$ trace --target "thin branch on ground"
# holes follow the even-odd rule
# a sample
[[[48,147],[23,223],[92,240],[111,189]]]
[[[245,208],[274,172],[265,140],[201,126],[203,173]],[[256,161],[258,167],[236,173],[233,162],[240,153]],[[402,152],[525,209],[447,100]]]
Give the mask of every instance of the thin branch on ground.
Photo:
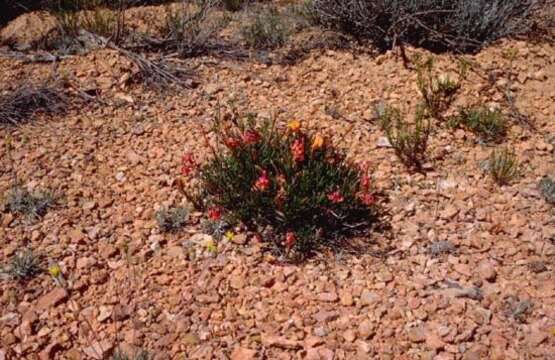
[[[117,51],[134,63],[139,69],[140,74],[146,82],[159,87],[163,87],[171,85],[175,85],[181,88],[191,88],[195,86],[192,80],[193,75],[191,71],[170,63],[166,58],[155,60],[149,60],[142,54],[129,50],[125,49],[114,44],[110,40],[95,34],[90,34],[102,43],[104,47]]]

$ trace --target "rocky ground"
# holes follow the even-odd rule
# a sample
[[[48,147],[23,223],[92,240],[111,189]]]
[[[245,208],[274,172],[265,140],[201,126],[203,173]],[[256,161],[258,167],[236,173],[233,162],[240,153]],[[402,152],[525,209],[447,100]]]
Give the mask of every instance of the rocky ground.
[[[204,57],[193,59],[199,87],[177,92],[161,91],[130,82],[135,67],[117,51],[106,49],[60,60],[58,70],[100,94],[98,101],[75,108],[64,116],[42,117],[22,126],[1,128],[0,189],[3,194],[12,184],[14,172],[29,189],[49,189],[62,196],[58,206],[33,223],[7,212],[0,213],[0,263],[6,263],[20,248],[31,247],[48,262],[58,262],[66,280],[65,286],[56,285],[47,272],[25,283],[2,278],[0,285],[0,359],[104,359],[118,348],[130,353],[143,348],[159,359],[555,359],[555,225],[553,208],[543,200],[536,186],[543,175],[553,174],[555,118],[555,45],[510,40],[501,42],[467,58],[479,65],[465,79],[454,106],[482,101],[503,108],[503,90],[508,87],[515,91],[518,109],[533,118],[535,129],[513,121],[506,144],[514,149],[521,164],[521,175],[510,185],[498,187],[479,167],[493,147],[481,145],[470,132],[439,127],[433,137],[424,174],[410,174],[383,140],[384,135],[374,119],[373,103],[383,100],[401,107],[408,114],[417,102],[416,72],[406,68],[394,51],[377,57],[349,51],[315,51],[296,65],[270,65],[251,60]],[[276,116],[282,122],[298,117],[306,128],[325,133],[354,159],[370,161],[375,171],[375,183],[381,194],[384,230],[376,230],[366,251],[325,253],[298,264],[287,263],[269,253],[248,233],[218,243],[216,254],[201,246],[207,235],[201,233],[197,213],[181,233],[160,234],[153,214],[162,206],[186,204],[175,185],[182,153],[192,150],[202,157],[206,152],[199,130],[209,122],[218,106],[232,99],[242,108]],[[43,79],[51,73],[52,65],[1,58],[0,82],[13,85],[26,78]],[[438,72],[452,72],[457,69],[453,55],[436,55]],[[13,138],[12,163],[7,155],[6,136]],[[517,48],[519,57],[512,63],[503,54]],[[426,51],[407,49],[409,56]],[[494,73],[493,86],[487,79]]]

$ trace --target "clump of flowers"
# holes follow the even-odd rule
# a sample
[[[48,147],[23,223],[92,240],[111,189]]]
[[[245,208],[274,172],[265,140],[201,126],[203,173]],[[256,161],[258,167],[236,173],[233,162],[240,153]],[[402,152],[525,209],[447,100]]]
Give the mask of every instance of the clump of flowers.
[[[205,210],[211,221],[217,221],[224,213],[226,220],[243,224],[272,236],[262,235],[262,241],[271,241],[286,254],[304,255],[322,245],[333,245],[355,232],[366,231],[373,220],[375,199],[372,187],[370,173],[368,165],[358,167],[346,160],[345,156],[328,142],[322,134],[313,134],[303,129],[303,124],[298,120],[292,120],[282,129],[273,121],[259,121],[255,115],[241,116],[234,113],[230,116],[216,118],[212,132],[218,145],[209,145],[213,156],[204,164],[200,165],[196,174],[206,205]]]

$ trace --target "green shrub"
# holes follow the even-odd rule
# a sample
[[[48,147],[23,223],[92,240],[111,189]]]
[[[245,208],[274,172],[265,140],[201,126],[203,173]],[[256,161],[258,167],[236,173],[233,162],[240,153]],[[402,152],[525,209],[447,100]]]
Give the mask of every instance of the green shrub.
[[[431,131],[431,122],[424,105],[419,105],[415,117],[414,122],[410,123],[404,120],[399,110],[393,107],[388,107],[378,112],[381,127],[384,131],[387,138],[400,160],[409,168],[420,170],[425,160],[428,142]]]
[[[416,59],[417,65],[417,86],[423,98],[423,101],[432,117],[439,119],[442,117],[442,113],[447,109],[453,100],[456,93],[460,87],[459,82],[453,80],[447,75],[439,77],[435,76],[433,71],[434,61],[432,57],[421,63],[420,59]]]
[[[542,179],[539,183],[539,188],[541,193],[548,203],[555,204],[555,181],[550,178],[551,177],[546,176],[542,178]]]
[[[519,173],[519,165],[515,153],[507,148],[497,149],[492,152],[489,157],[483,165],[484,169],[488,172],[495,182],[501,185],[509,184]]]
[[[462,108],[455,120],[456,124],[461,125],[467,128],[478,136],[484,141],[492,142],[496,142],[502,139],[506,136],[507,128],[507,123],[501,111],[497,110],[492,110],[483,106],[478,107]]]
[[[266,7],[261,10],[255,11],[252,21],[243,25],[241,31],[244,39],[249,47],[260,49],[273,49],[284,45],[288,39],[290,30],[277,9],[274,7]]]
[[[187,209],[180,207],[168,209],[163,208],[155,213],[155,217],[157,221],[159,227],[162,232],[172,232],[180,230],[186,224],[188,217],[188,213]]]
[[[325,142],[321,135],[312,135],[301,130],[299,121],[291,121],[286,131],[278,129],[274,121],[260,120],[254,115],[241,116],[235,113],[223,119],[218,117],[213,127],[219,144],[211,147],[212,158],[198,169],[201,189],[211,210],[210,218],[214,221],[220,220],[220,212],[225,212],[225,217],[231,221],[238,221],[268,235],[264,240],[272,242],[280,249],[291,255],[302,256],[323,245],[331,246],[349,234],[366,229],[372,219],[374,197],[370,188],[370,181],[367,171],[363,172],[348,162],[343,154]],[[181,173],[191,177],[191,166],[184,166]]]
[[[312,0],[312,11],[321,24],[350,33],[358,37],[370,39],[381,49],[389,49],[398,43],[408,43],[437,51],[451,50],[460,51],[475,51],[497,39],[525,32],[531,27],[531,12],[536,0],[408,0]]]
[[[20,252],[13,256],[10,263],[6,269],[3,269],[3,272],[7,273],[11,278],[20,281],[29,279],[40,273],[41,268],[40,266],[40,262],[38,258],[31,249],[27,249]]]
[[[31,219],[36,219],[45,215],[48,209],[52,207],[55,203],[55,198],[51,193],[42,191],[36,191],[32,193],[20,186],[15,186],[8,191],[6,198],[7,207],[10,212],[22,214]]]

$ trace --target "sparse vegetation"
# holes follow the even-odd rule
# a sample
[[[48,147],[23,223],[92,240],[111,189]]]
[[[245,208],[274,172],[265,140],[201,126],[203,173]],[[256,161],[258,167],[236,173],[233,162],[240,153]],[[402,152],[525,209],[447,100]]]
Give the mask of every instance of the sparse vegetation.
[[[14,186],[7,192],[6,201],[7,207],[10,212],[21,214],[30,219],[36,219],[45,215],[48,209],[52,207],[55,203],[55,198],[51,193],[37,190],[38,191],[31,192],[25,188],[20,186]]]
[[[77,37],[79,34],[80,30],[85,30],[101,36],[108,37],[113,36],[117,22],[117,16],[113,11],[108,9],[95,7],[94,9],[79,12],[71,11],[63,11],[55,12],[61,33],[65,36],[72,38]]]
[[[350,33],[359,38],[367,38],[380,48],[384,50],[403,43],[408,43],[434,50],[476,51],[483,46],[501,38],[525,32],[530,28],[531,23],[530,14],[535,4],[535,0],[458,0],[452,1],[434,0],[400,1],[332,0],[312,0],[312,11],[321,24]]]
[[[388,106],[377,111],[381,126],[384,131],[387,138],[399,158],[408,168],[420,170],[425,160],[428,143],[431,131],[431,121],[424,106],[420,105],[417,110],[413,123],[410,123],[403,118],[400,111],[396,108]]]
[[[507,128],[507,123],[503,115],[500,110],[492,110],[483,106],[460,109],[459,115],[454,118],[455,125],[461,125],[473,132],[483,141],[490,142],[497,142],[501,140],[506,136]]]
[[[438,120],[442,117],[442,113],[447,109],[453,100],[456,93],[460,87],[459,82],[453,80],[447,75],[436,77],[433,71],[434,61],[432,57],[421,63],[420,59],[416,59],[417,65],[417,85],[422,96],[425,105],[430,115]]]
[[[515,153],[507,148],[493,150],[488,159],[484,162],[483,167],[499,185],[504,185],[508,184],[518,175],[519,171],[518,169],[519,165]]]
[[[530,300],[526,299],[521,299],[513,295],[507,297],[504,301],[504,313],[507,318],[513,319],[521,323],[525,323],[527,319],[531,314],[534,308],[533,304]]]
[[[156,212],[155,217],[157,221],[159,229],[163,232],[172,232],[180,230],[186,223],[188,218],[188,212],[186,208],[179,207],[169,209],[163,208]]]
[[[551,177],[545,176],[544,176],[539,183],[539,188],[541,192],[546,201],[552,204],[555,204],[555,181],[550,178]]]
[[[260,10],[255,11],[251,22],[247,22],[242,28],[242,34],[248,46],[259,49],[271,49],[279,47],[285,44],[288,38],[290,31],[286,23],[282,18],[277,8],[271,6],[265,7]]]
[[[13,279],[18,281],[27,280],[34,277],[41,271],[40,262],[38,256],[30,249],[26,249],[19,252],[13,256],[9,264],[9,265],[1,271],[7,273],[9,277]]]
[[[219,0],[198,0],[193,2],[182,1],[178,8],[166,7],[166,22],[163,31],[165,33],[166,45],[176,50],[182,56],[186,57],[200,55],[206,52],[210,47],[214,45],[214,37],[223,29],[230,19],[224,16],[217,16],[213,11],[218,4]]]
[[[129,355],[119,350],[115,351],[113,355],[112,356],[111,360],[147,360],[152,359],[152,358],[149,352],[141,349],[142,350],[138,350],[135,354],[131,355]]]
[[[553,294],[555,187],[555,124],[552,120],[551,73],[553,42],[521,37],[497,41],[473,56],[461,54],[484,46],[467,39],[475,34],[451,32],[462,23],[492,24],[491,13],[456,20],[453,8],[464,0],[5,0],[24,4],[52,2],[68,15],[62,32],[51,14],[33,11],[0,30],[0,354],[0,359],[101,359],[105,360],[303,358],[443,357],[476,358],[551,358],[555,329],[549,296]],[[459,16],[488,1],[498,14],[517,0],[465,0]],[[60,98],[40,90],[22,101],[9,100],[26,83],[59,92]],[[342,11],[325,18],[315,7],[326,1]],[[364,31],[373,20],[375,36]]]

